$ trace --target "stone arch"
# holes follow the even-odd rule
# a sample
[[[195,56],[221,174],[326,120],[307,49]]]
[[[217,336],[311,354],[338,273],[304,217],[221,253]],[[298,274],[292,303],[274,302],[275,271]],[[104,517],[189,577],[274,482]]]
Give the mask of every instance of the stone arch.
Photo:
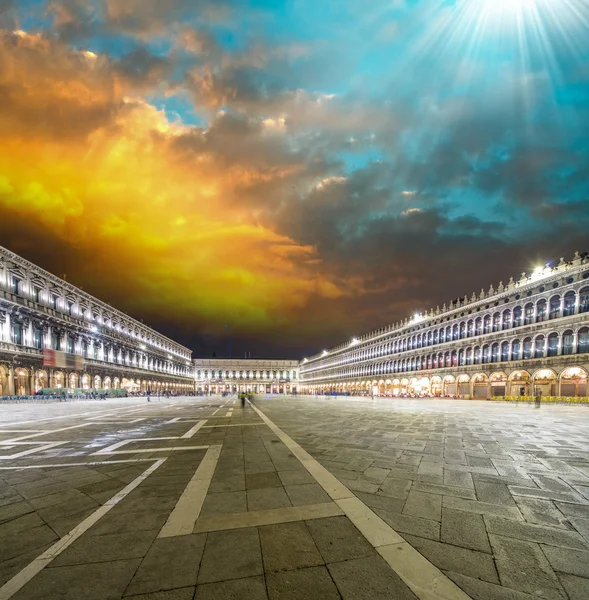
[[[496,372],[492,373],[489,379],[491,388],[491,396],[506,396],[508,378],[505,372],[501,371]]]
[[[73,372],[70,372],[68,376],[68,383],[67,387],[70,388],[79,388],[79,377],[77,373]]]
[[[457,377],[457,394],[460,396],[466,396],[470,395],[470,376],[467,374],[462,374]]]
[[[91,387],[91,377],[88,373],[84,373],[81,378],[81,388],[85,390],[89,390]]]
[[[452,375],[446,375],[443,379],[443,391],[444,395],[456,395],[457,391],[456,378]]]
[[[112,387],[112,381],[110,376],[106,376],[103,380],[103,385],[104,389],[111,389]]]
[[[508,382],[508,395],[514,396],[529,395],[531,391],[531,374],[526,370],[516,370],[509,375]]]
[[[16,395],[28,395],[30,392],[30,386],[29,373],[28,369],[23,367],[19,367],[14,370],[14,386]]]
[[[560,390],[560,396],[587,396],[588,391],[587,386],[588,375],[587,370],[582,367],[569,367],[562,371],[559,378]]]
[[[3,396],[8,395],[8,385],[7,387],[8,376],[7,369],[2,365],[0,365],[0,396]]]
[[[101,389],[102,387],[102,381],[100,376],[99,375],[95,375],[93,378],[93,383],[92,387],[96,389]]]
[[[555,371],[549,368],[543,368],[535,371],[532,376],[532,389],[535,396],[538,392],[543,396],[554,396],[558,395],[558,377]]]
[[[44,388],[50,387],[49,377],[47,371],[43,370],[38,370],[35,374],[35,391],[38,391]]]
[[[60,371],[57,371],[53,373],[53,385],[49,386],[52,387],[59,388],[63,388],[65,384],[65,377],[64,373]]]
[[[430,388],[430,393],[435,397],[439,397],[442,393],[442,379],[439,375],[435,375],[431,377]]]

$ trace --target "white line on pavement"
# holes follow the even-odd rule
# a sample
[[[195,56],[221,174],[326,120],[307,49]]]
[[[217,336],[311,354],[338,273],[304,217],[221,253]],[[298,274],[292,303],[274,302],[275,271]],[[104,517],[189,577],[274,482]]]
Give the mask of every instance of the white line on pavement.
[[[308,471],[344,512],[350,520],[420,600],[472,600],[458,586],[407,542],[393,529],[358,498],[345,486],[289,436],[276,425],[260,410],[250,402],[252,407],[268,426],[300,461]]]
[[[52,561],[114,507],[152,473],[164,463],[166,458],[157,461],[129,484],[58,541],[12,578],[0,588],[0,600],[8,600],[23,587]]]
[[[199,516],[222,449],[220,445],[215,445],[210,447],[190,480],[165,524],[158,534],[158,538],[192,534],[196,522]]]
[[[0,470],[15,470],[32,469],[55,468],[60,468],[74,466],[98,466],[112,464],[146,462],[153,462],[155,458],[142,458],[138,459],[124,459],[110,460],[86,462],[63,463],[55,464],[40,464],[21,466],[0,467]]]

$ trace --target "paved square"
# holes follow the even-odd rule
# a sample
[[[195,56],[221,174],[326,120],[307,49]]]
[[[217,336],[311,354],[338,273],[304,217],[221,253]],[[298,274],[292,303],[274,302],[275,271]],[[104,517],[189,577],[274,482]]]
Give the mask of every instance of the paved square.
[[[260,397],[243,410],[234,398],[216,397],[151,402],[132,399],[40,405],[1,405],[0,440],[0,600],[44,598],[147,599],[240,598],[315,599],[525,600],[535,598],[586,600],[589,596],[589,410],[582,407],[533,407],[470,401]]]

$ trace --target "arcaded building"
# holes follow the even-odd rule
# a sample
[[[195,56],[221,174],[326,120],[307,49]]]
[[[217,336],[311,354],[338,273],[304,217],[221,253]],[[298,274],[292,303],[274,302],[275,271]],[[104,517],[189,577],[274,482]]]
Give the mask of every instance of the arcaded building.
[[[194,359],[194,370],[197,392],[211,394],[229,392],[239,392],[287,394],[294,393],[298,391],[299,362],[295,360],[233,359],[223,359],[219,358],[203,359]]]
[[[43,388],[98,389],[111,389],[127,387],[136,391],[163,390],[185,392],[195,390],[190,350],[61,279],[0,246],[0,395],[27,395]],[[43,349],[60,351],[75,359],[67,362],[78,366],[70,369],[45,367],[43,363]]]
[[[589,258],[577,252],[571,261],[561,260],[556,266],[539,267],[530,274],[525,274],[472,296],[456,299],[440,308],[429,310],[304,359],[300,366],[300,383],[303,391],[309,393],[364,393],[393,396],[406,394],[455,395],[473,398],[541,394],[545,396],[588,396],[587,381],[589,365]]]

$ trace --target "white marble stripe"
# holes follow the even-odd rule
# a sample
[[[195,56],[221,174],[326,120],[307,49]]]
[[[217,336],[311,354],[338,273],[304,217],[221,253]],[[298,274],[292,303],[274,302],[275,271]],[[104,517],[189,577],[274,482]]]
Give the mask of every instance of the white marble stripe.
[[[172,447],[154,448],[150,448],[130,450],[118,450],[106,452],[101,452],[93,453],[93,455],[101,454],[102,455],[130,454],[149,453],[155,452],[174,451],[202,450],[210,448],[207,444],[206,446],[188,446]]]
[[[152,462],[157,459],[151,458],[142,458],[138,459],[121,459],[100,461],[86,462],[63,463],[55,464],[41,464],[18,466],[0,467],[0,470],[22,470],[33,469],[54,468],[58,468],[74,466],[89,466],[91,467],[111,464],[145,462]]]
[[[41,437],[47,435],[78,428],[87,427],[93,423],[84,423],[76,425],[53,430],[48,430],[39,432],[10,439],[4,440],[0,443],[12,443],[37,437]]]
[[[265,414],[252,404],[251,406],[270,428],[297,457],[309,472],[337,504],[350,520],[420,600],[472,600],[471,598],[422,555],[412,547],[394,530],[313,458],[292,439],[269,419]]]
[[[192,534],[196,522],[199,516],[211,482],[221,451],[221,445],[215,445],[210,447],[179,499],[175,507],[157,536],[160,538]]]
[[[67,534],[39,556],[0,588],[0,600],[7,600],[20,590],[52,561],[114,507],[119,502],[131,492],[152,473],[164,463],[166,459],[160,459],[153,464],[140,475]]]

